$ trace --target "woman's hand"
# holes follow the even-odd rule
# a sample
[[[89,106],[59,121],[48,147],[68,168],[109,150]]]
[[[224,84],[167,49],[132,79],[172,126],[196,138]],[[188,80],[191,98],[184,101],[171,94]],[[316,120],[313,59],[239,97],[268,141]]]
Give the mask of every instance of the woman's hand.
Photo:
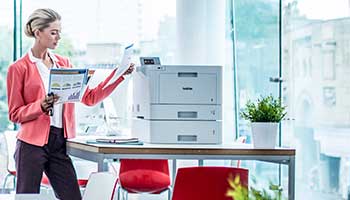
[[[58,102],[59,96],[55,94],[53,95],[47,95],[44,100],[43,100],[41,104],[41,108],[44,113],[48,114],[49,112],[53,107],[54,103]]]
[[[123,75],[128,75],[132,73],[134,69],[134,65],[136,64],[132,63],[131,63],[128,69]]]

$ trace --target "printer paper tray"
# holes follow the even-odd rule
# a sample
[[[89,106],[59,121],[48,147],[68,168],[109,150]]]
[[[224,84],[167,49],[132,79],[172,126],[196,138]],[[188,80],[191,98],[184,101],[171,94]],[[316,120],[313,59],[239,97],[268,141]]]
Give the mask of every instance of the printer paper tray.
[[[221,120],[221,105],[151,105],[150,110],[151,108],[151,116],[144,117],[147,119],[156,120]]]
[[[220,144],[222,141],[222,132],[221,134],[222,125],[221,121],[154,121],[138,119],[133,119],[133,125],[132,136],[138,137],[142,140],[146,142],[153,143],[177,143],[175,144],[184,143],[212,144]]]

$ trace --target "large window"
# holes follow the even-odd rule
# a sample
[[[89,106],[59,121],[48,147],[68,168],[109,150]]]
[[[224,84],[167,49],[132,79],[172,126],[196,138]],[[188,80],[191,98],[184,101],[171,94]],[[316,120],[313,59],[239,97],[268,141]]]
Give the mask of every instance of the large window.
[[[235,65],[237,73],[236,92],[237,118],[238,136],[247,136],[247,142],[252,143],[250,122],[241,119],[238,114],[245,106],[248,100],[254,101],[263,96],[271,95],[279,97],[279,83],[270,81],[271,79],[278,80],[279,72],[279,0],[274,0],[270,1],[264,0],[233,0],[233,16],[235,35]],[[278,185],[279,179],[279,172],[278,165],[261,162],[244,162],[244,167],[250,168],[252,175],[257,177],[260,183],[267,185],[270,181]]]
[[[349,1],[345,0],[329,1],[296,0],[292,1],[285,0],[283,4],[283,63],[284,91],[283,96],[291,118],[295,119],[283,131],[285,145],[296,147],[297,152],[296,163],[296,179],[297,199],[348,199],[349,173],[349,158],[350,153],[347,142],[350,138],[349,101],[350,82],[349,78],[350,54],[349,50],[350,32]]]
[[[248,99],[253,100],[271,94],[278,97],[278,84],[270,81],[270,78],[277,78],[279,75],[279,1],[253,0],[236,0],[234,3],[234,11],[235,37],[235,43],[237,78],[237,102],[240,109],[244,107]],[[248,135],[248,141],[250,141],[250,129],[246,126],[246,122],[239,120],[239,135]]]
[[[122,55],[122,49],[127,45],[134,43],[135,55],[134,63],[138,64],[138,56],[159,56],[162,63],[173,63],[175,52],[176,0],[164,1],[154,0],[150,1],[140,0],[109,0],[105,1],[97,0],[87,2],[82,0],[74,1],[63,0],[59,2],[57,1],[37,0],[39,1],[23,1],[23,22],[35,9],[47,7],[52,8],[58,12],[62,18],[62,38],[58,48],[55,52],[70,58],[75,67],[84,68],[92,68],[97,69],[96,73],[96,77],[104,78],[110,73],[111,69],[118,65]],[[80,104],[76,108],[77,118],[78,132],[82,134],[88,134],[87,130],[93,130],[102,133],[108,131],[114,131],[130,127],[131,87],[129,79],[122,83],[112,95],[103,102],[91,108]],[[23,48],[26,53],[32,44],[32,40],[27,38],[23,38],[24,43]],[[84,5],[84,12],[81,12],[81,5]],[[99,82],[93,82],[91,86],[95,86]],[[105,120],[107,116],[112,120]]]
[[[12,62],[13,58],[13,14],[14,11],[13,6],[13,1],[9,1],[1,0],[0,3],[0,42],[1,46],[0,51],[0,131],[10,128],[11,124],[9,123],[8,116],[7,98],[6,93],[6,75],[8,66]]]
[[[228,114],[224,113],[224,117],[227,136],[232,141],[234,137],[233,125],[232,60],[232,53],[228,53],[228,64],[225,64],[225,1],[218,3],[210,0],[202,1],[169,0],[165,1],[159,0],[109,0],[105,1],[97,0],[86,2],[81,0],[72,2],[67,0],[57,1],[37,0],[39,1],[23,1],[23,24],[30,13],[37,8],[47,7],[54,8],[62,15],[62,39],[56,52],[69,57],[76,67],[98,68],[98,74],[102,77],[107,75],[109,70],[117,65],[120,59],[123,47],[131,43],[135,44],[135,61],[137,65],[139,56],[159,56],[162,64],[221,64],[224,68],[224,82],[229,83],[229,86],[224,85],[224,95],[231,99],[224,98],[224,104]],[[77,106],[77,112],[78,131],[83,134],[86,130],[94,130],[98,129],[102,132],[111,129],[124,129],[130,127],[131,93],[132,81],[128,80],[122,83],[112,95],[110,99],[92,108],[81,105]],[[23,37],[23,53],[26,53],[32,44],[33,40]],[[227,52],[232,52],[232,41],[228,40]],[[109,124],[103,124],[109,114],[113,120],[109,120]],[[107,114],[105,109],[117,111]],[[81,5],[84,5],[84,12],[80,12]],[[94,126],[93,129],[87,128],[87,126]]]
[[[350,184],[348,140],[350,133],[350,83],[349,79],[350,73],[350,20],[349,16],[350,4],[347,0],[322,1],[304,0],[228,0],[224,1],[204,0],[92,0],[59,0],[23,0],[23,5],[14,5],[12,1],[0,0],[0,131],[14,128],[7,115],[6,80],[7,68],[14,58],[26,53],[32,45],[33,40],[24,36],[20,36],[21,29],[29,16],[35,9],[49,7],[59,12],[62,16],[62,37],[59,48],[55,52],[70,58],[75,67],[97,69],[96,73],[101,77],[105,77],[119,63],[123,47],[131,43],[135,44],[135,63],[139,64],[137,58],[141,56],[158,56],[163,64],[219,64],[223,66],[223,125],[224,143],[232,141],[235,136],[247,136],[250,143],[250,124],[239,117],[238,113],[249,99],[253,100],[270,94],[281,97],[288,110],[289,121],[282,122],[279,141],[282,146],[289,146],[297,148],[296,199],[320,199],[324,200],[345,198]],[[91,132],[112,133],[130,128],[131,116],[131,98],[132,79],[127,79],[109,98],[95,107],[76,106],[78,134],[90,134]],[[262,180],[279,182],[285,187],[286,178],[284,170],[275,165],[261,162],[244,162],[242,166],[251,168],[251,173]],[[14,6],[18,17],[14,20]],[[16,22],[17,28],[14,36],[14,26]],[[13,38],[16,38],[15,48]]]
[[[6,79],[7,69],[9,65],[13,59],[13,37],[14,29],[13,22],[14,16],[13,1],[1,0],[0,1],[0,47],[0,107],[0,133],[7,129],[13,129],[12,123],[9,122],[8,117],[8,111],[6,89]],[[4,135],[0,134],[0,160],[3,160],[0,164],[0,183],[2,184],[3,177],[5,176],[7,164],[6,162],[7,155],[5,152],[6,147],[4,144],[3,136]]]

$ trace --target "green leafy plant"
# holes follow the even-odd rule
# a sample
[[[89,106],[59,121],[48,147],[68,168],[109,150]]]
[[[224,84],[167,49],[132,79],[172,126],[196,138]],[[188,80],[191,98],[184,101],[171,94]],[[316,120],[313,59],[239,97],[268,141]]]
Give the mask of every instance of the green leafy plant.
[[[250,100],[249,100],[245,106],[244,110],[240,112],[240,116],[243,118],[252,122],[280,122],[286,114],[285,110],[286,106],[282,106],[280,99],[276,99],[271,95],[257,100],[256,104]]]
[[[230,197],[234,200],[248,200],[248,189],[242,185],[240,181],[240,177],[238,176],[237,175],[234,179],[231,173],[228,179],[228,182],[230,187],[227,191],[226,196]]]
[[[280,186],[270,183],[269,188],[269,190],[263,189],[257,189],[252,186],[250,186],[249,191],[247,187],[243,187],[240,181],[239,175],[238,177],[237,175],[234,179],[231,174],[228,179],[228,182],[230,187],[227,191],[226,196],[230,197],[234,200],[282,200],[286,199],[282,197],[282,193],[283,189]],[[256,180],[254,178],[252,183],[256,184]]]

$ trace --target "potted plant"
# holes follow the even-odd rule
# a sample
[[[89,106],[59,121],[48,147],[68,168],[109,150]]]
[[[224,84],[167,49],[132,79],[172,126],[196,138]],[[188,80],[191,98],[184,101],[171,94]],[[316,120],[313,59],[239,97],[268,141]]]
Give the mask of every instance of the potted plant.
[[[281,186],[274,184],[270,182],[269,187],[268,189],[263,189],[265,188],[260,189],[253,187],[255,186],[250,186],[249,189],[245,187],[242,186],[240,180],[239,176],[232,178],[232,176],[228,178],[229,187],[226,193],[226,196],[232,198],[232,200],[283,200],[287,199],[282,196],[282,192],[283,190]],[[257,183],[256,179],[253,177],[252,179],[253,185],[256,185]]]
[[[254,148],[270,149],[275,147],[277,134],[278,130],[278,124],[283,118],[286,114],[285,110],[285,106],[282,106],[280,99],[275,98],[271,95],[257,100],[257,102],[255,103],[249,100],[246,105],[243,111],[240,113],[241,117],[251,122],[252,132],[252,136]]]

